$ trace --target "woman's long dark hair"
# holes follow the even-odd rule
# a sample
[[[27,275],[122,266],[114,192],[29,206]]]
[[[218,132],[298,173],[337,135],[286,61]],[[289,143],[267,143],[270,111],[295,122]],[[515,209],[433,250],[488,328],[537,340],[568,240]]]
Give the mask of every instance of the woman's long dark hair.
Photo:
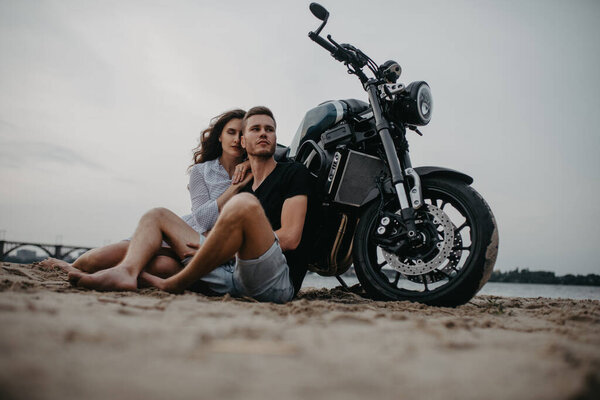
[[[241,109],[235,109],[223,113],[212,119],[209,126],[200,135],[199,145],[193,149],[193,163],[190,167],[196,164],[216,159],[222,155],[222,147],[219,138],[226,124],[233,119],[244,119],[245,111]]]

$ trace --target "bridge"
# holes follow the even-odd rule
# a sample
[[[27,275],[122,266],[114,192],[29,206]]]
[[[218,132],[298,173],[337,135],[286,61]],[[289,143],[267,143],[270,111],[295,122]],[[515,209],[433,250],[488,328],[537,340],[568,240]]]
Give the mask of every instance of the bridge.
[[[0,240],[0,261],[2,261],[12,252],[20,248],[27,246],[31,246],[40,249],[50,257],[53,257],[59,259],[63,259],[75,251],[83,250],[87,251],[91,249],[90,247],[73,246],[52,244],[33,243],[25,242],[17,242]]]

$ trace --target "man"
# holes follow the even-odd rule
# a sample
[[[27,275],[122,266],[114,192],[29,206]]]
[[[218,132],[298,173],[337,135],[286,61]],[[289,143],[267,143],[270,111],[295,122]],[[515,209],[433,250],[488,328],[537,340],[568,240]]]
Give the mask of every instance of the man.
[[[273,157],[276,146],[276,123],[272,113],[267,107],[255,107],[248,111],[243,120],[242,146],[246,149],[254,178],[240,194],[234,196],[224,205],[215,225],[206,239],[201,237],[201,244],[192,259],[181,271],[166,279],[141,272],[147,258],[157,250],[164,236],[176,252],[185,254],[188,242],[179,232],[181,221],[174,213],[164,209],[157,209],[145,215],[140,222],[123,261],[116,267],[90,275],[72,271],[68,277],[75,285],[101,290],[136,290],[138,277],[145,282],[168,292],[182,292],[235,256],[235,265],[224,273],[223,280],[228,292],[234,296],[249,296],[261,301],[286,302],[292,299],[300,288],[307,269],[307,240],[310,233],[304,229],[307,216],[310,181],[308,171],[302,165],[295,163],[277,163]]]

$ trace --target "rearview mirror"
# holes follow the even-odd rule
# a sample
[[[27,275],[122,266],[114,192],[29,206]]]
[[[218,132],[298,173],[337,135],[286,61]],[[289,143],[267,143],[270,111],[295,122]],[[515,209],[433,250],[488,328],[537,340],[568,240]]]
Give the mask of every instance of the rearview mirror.
[[[322,21],[327,21],[329,14],[329,13],[324,7],[317,3],[312,3],[308,6],[312,14],[317,18]]]

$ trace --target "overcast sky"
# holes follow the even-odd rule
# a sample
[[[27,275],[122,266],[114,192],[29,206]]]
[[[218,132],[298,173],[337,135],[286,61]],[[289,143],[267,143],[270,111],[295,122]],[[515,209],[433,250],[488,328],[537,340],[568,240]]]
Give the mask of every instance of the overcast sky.
[[[9,240],[96,246],[129,237],[143,211],[161,205],[184,215],[190,208],[186,170],[199,134],[213,116],[233,107],[270,106],[277,117],[279,141],[288,145],[305,112],[326,99],[366,98],[358,81],[306,36],[319,25],[308,9],[309,1],[208,1],[0,0],[0,235]],[[519,266],[565,273],[600,273],[598,258],[600,207],[599,153],[600,99],[600,1],[396,1],[356,1],[322,0],[331,15],[325,31],[341,42],[353,43],[379,63],[395,58],[403,67],[402,83],[425,79],[431,86],[435,104],[432,122],[422,130],[426,136],[409,135],[413,165],[438,165],[457,169],[475,177],[474,187],[485,197],[495,214],[500,232],[499,270],[507,270]]]

